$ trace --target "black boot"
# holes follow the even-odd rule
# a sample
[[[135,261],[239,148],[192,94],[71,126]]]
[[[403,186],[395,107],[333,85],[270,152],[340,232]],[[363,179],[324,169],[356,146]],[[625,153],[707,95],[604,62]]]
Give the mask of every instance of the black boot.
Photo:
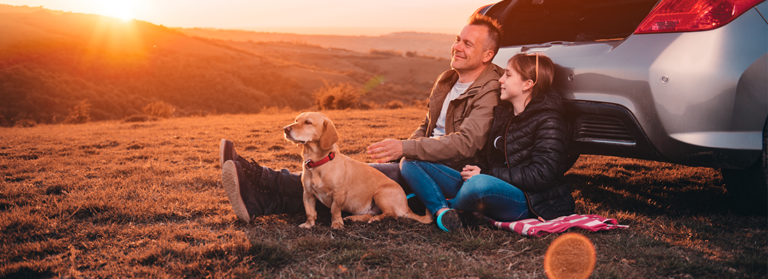
[[[220,166],[223,170],[224,163],[231,160],[234,161],[239,157],[236,153],[235,151],[233,142],[230,141],[225,139],[222,139],[220,143]]]
[[[244,178],[248,180],[254,192],[261,193],[271,193],[278,194],[282,192],[279,183],[264,183],[262,179],[265,169],[256,162],[251,159],[250,162],[243,157],[238,155],[235,150],[233,142],[222,138],[220,146],[220,161],[223,171],[223,166],[226,161],[234,161],[238,163],[240,168],[244,173]]]
[[[249,182],[254,192],[261,193],[271,193],[275,194],[279,192],[277,189],[269,189],[262,183],[262,179],[264,168],[254,161],[248,162],[244,157],[237,156],[236,161],[244,173],[245,177]]]
[[[220,148],[220,160],[222,164],[222,181],[226,192],[236,214],[240,220],[247,221],[256,216],[275,214],[304,212],[303,201],[303,187],[301,186],[300,175],[292,174],[288,170],[275,171],[261,166],[253,160],[249,161],[237,154],[231,141],[222,138]],[[233,161],[229,165],[227,161]]]
[[[247,222],[254,217],[265,215],[300,212],[303,212],[303,201],[301,197],[287,196],[254,187],[254,184],[250,182],[255,177],[249,177],[254,170],[246,171],[239,162],[229,160],[225,162],[222,169],[222,183],[231,205],[238,219]]]
[[[250,187],[247,191],[249,196],[245,198],[256,205],[261,210],[261,214],[251,215],[253,216],[288,213],[304,212],[303,201],[303,187],[300,193],[285,190],[296,185],[281,185],[281,179],[277,182],[269,181],[269,179],[264,179],[265,173],[269,174],[274,171],[260,166],[258,163],[252,160],[249,163],[245,158],[238,156],[237,161]],[[298,176],[294,174],[288,174],[288,184],[295,184]],[[299,185],[302,182],[298,181]]]
[[[235,213],[239,220],[247,222],[255,215],[260,215],[263,210],[253,205],[253,202],[247,202],[249,197],[253,195],[247,190],[251,188],[248,181],[245,178],[245,176],[238,163],[231,160],[227,160],[222,165],[222,184],[231,205]]]

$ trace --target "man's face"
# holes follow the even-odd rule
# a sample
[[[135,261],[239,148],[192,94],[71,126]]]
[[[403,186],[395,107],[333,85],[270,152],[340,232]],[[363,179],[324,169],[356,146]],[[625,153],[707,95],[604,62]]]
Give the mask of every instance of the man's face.
[[[466,25],[456,39],[452,47],[452,54],[451,67],[459,72],[466,71],[472,71],[482,66],[484,62],[489,62],[492,58],[492,50],[485,50],[488,32],[487,27],[478,25]]]

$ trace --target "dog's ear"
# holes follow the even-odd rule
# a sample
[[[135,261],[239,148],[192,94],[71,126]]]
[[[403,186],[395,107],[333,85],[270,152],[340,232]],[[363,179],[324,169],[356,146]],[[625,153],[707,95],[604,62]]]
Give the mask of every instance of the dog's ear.
[[[337,143],[338,137],[337,132],[332,122],[326,117],[323,122],[323,132],[320,138],[320,146],[323,150],[327,150],[331,148],[336,141]]]

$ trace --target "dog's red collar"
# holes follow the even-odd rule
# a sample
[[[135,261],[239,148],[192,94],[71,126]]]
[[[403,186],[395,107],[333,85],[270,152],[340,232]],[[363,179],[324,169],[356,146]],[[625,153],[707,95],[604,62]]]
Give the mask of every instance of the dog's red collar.
[[[327,156],[325,157],[321,160],[317,162],[313,162],[310,158],[305,161],[305,165],[308,170],[310,170],[316,167],[318,167],[334,159],[335,157],[334,153],[332,152]]]

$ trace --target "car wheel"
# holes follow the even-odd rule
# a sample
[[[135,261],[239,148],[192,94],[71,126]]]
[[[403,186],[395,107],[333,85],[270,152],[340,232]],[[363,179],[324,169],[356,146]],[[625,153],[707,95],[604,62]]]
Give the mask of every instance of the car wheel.
[[[768,121],[765,123],[763,133],[763,150],[760,159],[752,166],[743,170],[722,169],[722,174],[726,184],[726,188],[734,205],[738,211],[745,214],[768,215]]]

